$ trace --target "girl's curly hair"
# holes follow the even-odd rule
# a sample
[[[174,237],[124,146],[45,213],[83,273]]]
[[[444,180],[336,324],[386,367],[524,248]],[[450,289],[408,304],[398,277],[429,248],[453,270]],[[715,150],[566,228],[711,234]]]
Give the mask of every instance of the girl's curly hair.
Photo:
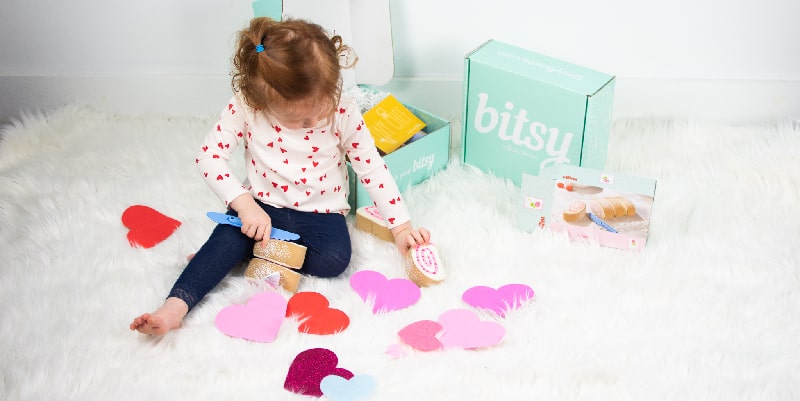
[[[239,32],[236,49],[233,59],[232,88],[241,93],[245,101],[250,107],[270,112],[283,109],[291,103],[316,97],[329,100],[332,114],[336,108],[342,91],[341,68],[348,68],[354,65],[357,59],[348,65],[342,65],[339,58],[349,55],[352,51],[349,46],[344,45],[340,36],[329,37],[321,26],[304,20],[292,19],[277,21],[267,17],[258,17],[251,20],[247,28]],[[257,52],[257,45],[263,45],[263,51]]]

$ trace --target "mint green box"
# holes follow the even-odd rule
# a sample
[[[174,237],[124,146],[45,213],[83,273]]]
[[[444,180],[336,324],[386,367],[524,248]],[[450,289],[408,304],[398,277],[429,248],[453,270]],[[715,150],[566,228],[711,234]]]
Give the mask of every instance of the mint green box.
[[[465,77],[463,127],[462,131],[463,161],[493,175],[513,180],[517,186],[521,185],[522,173],[537,175],[542,168],[565,164],[601,169],[605,167],[609,131],[611,126],[615,80],[614,76],[497,41],[491,39],[465,57]]]
[[[434,174],[447,166],[449,158],[450,140],[450,122],[427,112],[404,103],[404,104],[412,113],[427,125],[423,130],[427,135],[401,147],[383,157],[400,190],[403,191],[426,180]],[[349,190],[348,200],[353,212],[358,208],[365,206],[372,205],[373,201],[364,187],[358,180],[349,163],[348,162]]]

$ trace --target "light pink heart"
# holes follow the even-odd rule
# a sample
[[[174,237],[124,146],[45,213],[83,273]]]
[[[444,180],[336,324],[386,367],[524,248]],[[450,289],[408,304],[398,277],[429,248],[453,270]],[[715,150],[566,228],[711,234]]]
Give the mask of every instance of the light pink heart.
[[[406,356],[406,352],[403,345],[399,344],[392,344],[387,347],[387,348],[385,352],[387,355],[391,357],[396,359],[399,358]]]
[[[218,329],[227,335],[248,340],[260,342],[272,342],[276,337],[286,314],[287,302],[279,293],[267,291],[255,295],[245,304],[235,304],[222,309],[215,318],[215,324]]]
[[[440,323],[429,320],[423,320],[409,324],[398,332],[400,339],[413,348],[422,351],[431,351],[443,348],[443,344],[436,336],[442,331],[443,327]]]
[[[373,304],[372,308],[373,313],[388,312],[405,308],[414,304],[421,298],[421,291],[419,287],[410,280],[403,278],[388,279],[380,272],[369,270],[363,270],[355,273],[351,276],[350,281],[351,286],[358,295],[366,302],[372,300]]]
[[[462,300],[469,305],[478,308],[490,311],[501,317],[505,317],[505,314],[510,310],[516,309],[520,307],[534,296],[534,292],[532,288],[524,284],[508,284],[496,289],[485,286],[475,286],[465,291],[462,296]]]
[[[470,310],[464,309],[453,309],[443,313],[437,321],[443,326],[443,331],[439,339],[445,348],[459,348],[470,349],[488,347],[499,343],[503,338],[505,334],[505,330],[503,326],[495,322],[487,321],[481,321],[477,315]]]

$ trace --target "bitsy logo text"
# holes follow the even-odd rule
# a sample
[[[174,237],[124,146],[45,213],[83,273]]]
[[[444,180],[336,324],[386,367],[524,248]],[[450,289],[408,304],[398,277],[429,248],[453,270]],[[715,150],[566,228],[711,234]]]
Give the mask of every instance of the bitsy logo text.
[[[537,152],[543,151],[549,156],[541,161],[540,169],[553,165],[571,162],[567,155],[574,135],[570,132],[560,132],[559,128],[549,127],[541,122],[531,120],[528,116],[528,110],[521,108],[515,110],[515,105],[510,101],[503,102],[502,108],[493,106],[487,93],[478,93],[478,105],[475,110],[473,125],[478,132],[484,134],[496,134],[500,140],[510,142],[515,145]]]

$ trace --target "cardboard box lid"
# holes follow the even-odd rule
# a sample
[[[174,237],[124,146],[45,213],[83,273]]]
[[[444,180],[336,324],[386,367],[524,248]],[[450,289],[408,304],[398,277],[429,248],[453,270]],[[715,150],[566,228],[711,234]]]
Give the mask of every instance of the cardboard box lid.
[[[466,57],[467,61],[493,65],[500,69],[559,87],[569,91],[591,96],[601,89],[609,82],[614,79],[614,76],[518,47],[494,40],[490,40],[471,52]]]
[[[359,58],[357,65],[352,69],[343,69],[344,88],[348,89],[358,84],[384,85],[392,79],[394,72],[393,52],[390,7],[389,0],[254,0],[252,4],[255,16],[268,16],[274,19],[290,17],[308,20],[324,27],[331,35],[336,34],[343,38],[344,43],[352,47]]]

